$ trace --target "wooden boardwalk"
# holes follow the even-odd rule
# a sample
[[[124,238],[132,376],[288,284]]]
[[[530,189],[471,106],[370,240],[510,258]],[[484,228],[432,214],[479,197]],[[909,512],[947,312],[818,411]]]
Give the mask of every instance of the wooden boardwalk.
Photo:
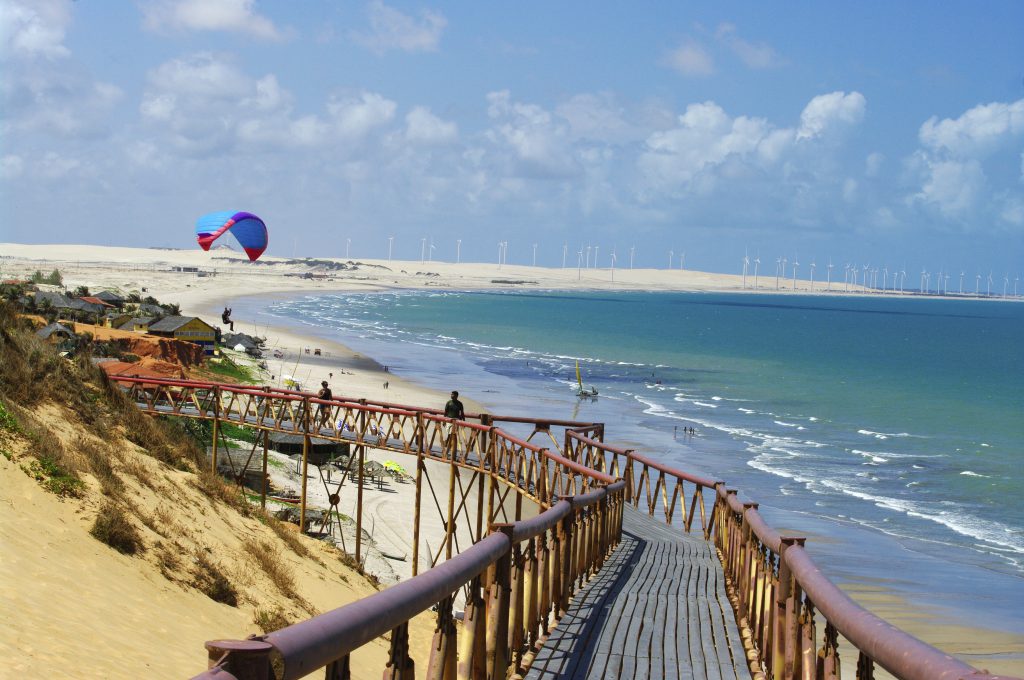
[[[711,546],[699,535],[685,535],[678,529],[627,507],[623,523],[623,540],[599,572],[570,602],[569,610],[551,633],[527,673],[526,680],[550,680],[575,678],[612,679],[616,678],[730,680],[751,678],[734,615],[726,595],[723,569]]]

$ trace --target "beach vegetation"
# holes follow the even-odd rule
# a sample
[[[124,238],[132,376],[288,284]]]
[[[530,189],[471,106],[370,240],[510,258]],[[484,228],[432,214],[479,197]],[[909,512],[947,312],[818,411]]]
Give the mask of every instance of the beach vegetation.
[[[102,506],[97,515],[90,530],[90,534],[98,540],[123,554],[133,555],[144,551],[144,546],[140,535],[119,506],[115,502],[109,501]]]
[[[276,608],[271,610],[261,609],[256,609],[254,613],[253,623],[258,626],[264,634],[270,633],[290,626],[291,622],[284,611],[280,608]]]
[[[30,280],[34,283],[40,283],[52,285],[63,285],[63,281],[62,276],[58,269],[54,269],[49,274],[45,274],[41,271],[37,270],[31,275]]]
[[[245,383],[256,383],[256,378],[251,368],[236,362],[226,355],[222,354],[220,359],[211,359],[208,363],[208,370],[216,375],[226,377],[236,382]]]
[[[90,292],[88,287],[84,285],[80,285],[75,288],[71,293],[72,297],[85,297],[90,296]]]
[[[297,595],[295,589],[295,582],[293,574],[285,559],[277,548],[268,542],[250,538],[243,543],[243,549],[246,553],[281,593],[290,599],[294,599]]]
[[[15,433],[21,432],[16,416],[0,401],[0,430]]]
[[[195,556],[195,569],[193,573],[194,579],[192,585],[201,592],[214,601],[234,607],[238,607],[238,593],[235,587],[223,572],[221,567],[202,552],[197,552]]]
[[[248,501],[241,487],[226,482],[219,476],[205,469],[198,473],[199,488],[211,499],[222,503],[234,509],[243,516],[248,517],[253,516],[255,509]]]

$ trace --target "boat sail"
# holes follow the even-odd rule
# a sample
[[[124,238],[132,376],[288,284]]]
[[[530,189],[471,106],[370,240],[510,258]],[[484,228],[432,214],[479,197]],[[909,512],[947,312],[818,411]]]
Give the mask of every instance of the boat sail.
[[[581,376],[578,359],[576,361],[576,371],[577,385],[576,396],[583,398],[585,397],[594,398],[598,397],[598,392],[594,386],[584,386]]]

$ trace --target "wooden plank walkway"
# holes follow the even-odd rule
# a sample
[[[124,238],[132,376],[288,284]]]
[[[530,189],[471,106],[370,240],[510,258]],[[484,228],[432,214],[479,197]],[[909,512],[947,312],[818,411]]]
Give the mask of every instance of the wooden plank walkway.
[[[684,535],[679,527],[671,527],[632,508],[627,508],[623,524],[623,539],[600,572],[571,601],[568,611],[539,650],[525,680],[550,680],[576,678],[601,679],[634,678],[657,680],[664,679],[737,680],[750,678],[738,628],[725,591],[724,573],[711,545],[699,535]]]

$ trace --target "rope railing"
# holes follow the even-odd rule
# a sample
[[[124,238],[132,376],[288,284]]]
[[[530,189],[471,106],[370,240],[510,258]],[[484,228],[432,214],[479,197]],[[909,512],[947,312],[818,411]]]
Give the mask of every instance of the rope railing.
[[[309,422],[323,406],[341,434],[359,443],[433,457],[499,478],[521,498],[531,498],[545,510],[533,518],[505,523],[489,522],[492,532],[467,549],[414,578],[368,598],[275,633],[246,640],[208,642],[211,668],[199,678],[269,678],[271,655],[283,662],[289,679],[326,666],[328,678],[348,678],[348,655],[366,642],[391,631],[391,652],[385,678],[412,678],[412,662],[408,655],[408,619],[434,605],[438,615],[427,678],[504,677],[506,669],[527,668],[539,643],[563,613],[570,597],[600,566],[621,535],[622,512],[627,503],[672,525],[677,517],[688,534],[697,516],[704,539],[713,541],[723,566],[729,595],[743,638],[752,677],[776,680],[839,679],[841,650],[846,643],[856,650],[856,679],[871,680],[877,665],[903,680],[1000,680],[930,646],[858,606],[824,575],[804,548],[805,538],[780,535],[762,519],[756,503],[743,502],[722,482],[681,471],[627,449],[604,443],[604,425],[475,414],[480,423],[449,420],[437,410],[342,398],[327,402],[291,390],[112,376],[151,413],[215,419],[310,434]],[[495,422],[532,424],[535,432],[549,432],[552,425],[565,426],[564,448],[558,453],[494,427]],[[462,634],[458,638],[452,612],[456,590],[467,592]],[[323,633],[325,642],[293,642]],[[705,489],[714,491],[710,512],[705,506]],[[322,430],[312,435],[333,437]]]

